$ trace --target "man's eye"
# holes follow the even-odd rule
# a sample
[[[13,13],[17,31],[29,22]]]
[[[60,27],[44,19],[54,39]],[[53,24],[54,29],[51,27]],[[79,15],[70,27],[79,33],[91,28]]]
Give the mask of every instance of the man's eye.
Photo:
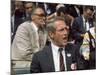
[[[57,31],[63,31],[65,29],[60,29]]]

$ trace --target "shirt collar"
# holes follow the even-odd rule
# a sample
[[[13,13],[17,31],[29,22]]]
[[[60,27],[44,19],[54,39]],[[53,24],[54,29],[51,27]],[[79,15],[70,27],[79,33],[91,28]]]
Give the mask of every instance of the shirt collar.
[[[89,21],[85,19],[83,15],[82,16],[84,24],[86,22],[87,22]]]
[[[53,51],[59,52],[58,51],[60,47],[59,47],[56,45],[51,41],[51,44]],[[64,47],[63,50],[65,49]]]
[[[38,28],[34,22],[31,22],[33,28],[37,31],[38,31]]]

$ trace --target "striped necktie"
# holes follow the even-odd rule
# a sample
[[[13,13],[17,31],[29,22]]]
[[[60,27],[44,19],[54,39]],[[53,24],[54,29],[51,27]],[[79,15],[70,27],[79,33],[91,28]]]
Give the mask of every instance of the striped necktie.
[[[62,53],[63,48],[59,48],[60,58],[60,71],[65,71],[64,60]]]

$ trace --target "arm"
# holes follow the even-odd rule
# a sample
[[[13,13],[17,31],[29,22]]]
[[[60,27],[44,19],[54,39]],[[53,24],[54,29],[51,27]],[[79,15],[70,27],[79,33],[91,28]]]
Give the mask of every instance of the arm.
[[[78,20],[79,19],[75,19],[73,22],[72,26],[72,30],[71,28],[73,37],[75,40],[79,40],[83,39],[83,35],[84,36],[80,30],[80,29],[79,25],[80,27]]]
[[[24,25],[20,25],[18,28],[18,29],[16,33],[15,38],[12,44],[12,57],[13,57],[23,60],[32,60],[30,59],[31,51],[29,37],[29,33],[27,27]]]

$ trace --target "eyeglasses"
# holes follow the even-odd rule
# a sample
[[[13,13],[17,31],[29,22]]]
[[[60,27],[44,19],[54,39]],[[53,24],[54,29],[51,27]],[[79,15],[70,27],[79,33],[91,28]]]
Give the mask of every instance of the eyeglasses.
[[[41,13],[42,14],[33,14],[41,17],[45,17],[45,14]]]
[[[26,7],[26,9],[30,9],[31,8],[32,10],[32,6],[28,7]]]

